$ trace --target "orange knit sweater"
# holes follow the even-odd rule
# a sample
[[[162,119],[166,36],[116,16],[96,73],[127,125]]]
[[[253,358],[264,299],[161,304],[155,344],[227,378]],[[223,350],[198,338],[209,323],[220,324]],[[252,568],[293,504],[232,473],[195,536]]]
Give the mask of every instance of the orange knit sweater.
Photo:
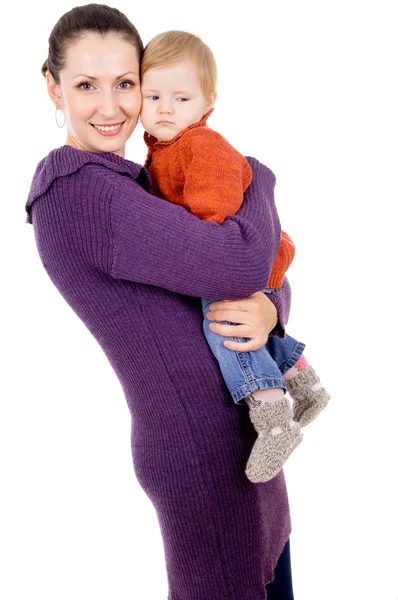
[[[227,216],[235,214],[242,204],[245,191],[251,183],[252,175],[250,167],[246,159],[219,134],[207,126],[206,122],[212,110],[198,122],[185,129],[168,142],[158,142],[156,138],[145,133],[144,138],[149,150],[145,164],[149,172],[152,184],[152,194],[179,205],[203,220],[213,220],[222,225]],[[275,260],[267,288],[281,288],[284,275],[293,260],[295,248],[291,238],[282,230],[279,250]]]

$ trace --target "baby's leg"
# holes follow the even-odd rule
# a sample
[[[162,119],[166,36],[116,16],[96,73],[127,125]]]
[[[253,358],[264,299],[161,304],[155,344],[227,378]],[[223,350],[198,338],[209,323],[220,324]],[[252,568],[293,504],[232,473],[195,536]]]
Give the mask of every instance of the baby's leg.
[[[293,414],[290,402],[285,396],[285,390],[281,385],[280,380],[281,374],[276,364],[265,347],[254,352],[244,353],[238,353],[240,362],[244,367],[246,373],[256,373],[256,383],[262,387],[253,391],[244,398],[250,410],[249,415],[258,436],[248,460],[246,468],[246,475],[253,482],[264,482],[274,477],[284,465],[289,456],[301,441],[303,436],[298,425],[293,419]]]
[[[287,334],[285,338],[270,337],[267,343],[270,352],[280,369],[289,394],[293,400],[293,419],[299,423],[301,427],[307,425],[314,420],[327,405],[330,397],[327,391],[322,386],[319,378],[312,366],[310,366],[302,353],[304,349],[304,344],[295,340]]]
[[[301,427],[305,426],[312,422],[323,410],[329,402],[330,396],[326,389],[323,387],[318,376],[312,366],[308,364],[304,356],[302,356],[297,363],[284,374],[283,378],[286,383],[289,394],[293,399],[293,417],[295,421],[299,422]]]
[[[279,368],[265,347],[253,352],[235,352],[228,349],[224,346],[225,338],[209,330],[209,322],[206,316],[208,307],[212,300],[202,300],[205,315],[204,322],[204,332],[208,343],[214,355],[217,359],[225,382],[236,404],[246,403],[250,408],[249,416],[258,434],[257,438],[247,464],[246,473],[249,479],[254,482],[264,482],[274,477],[283,466],[289,456],[302,440],[302,435],[299,425],[292,419],[293,415],[289,400],[285,396],[286,386]],[[247,341],[239,338],[233,338],[239,341]]]

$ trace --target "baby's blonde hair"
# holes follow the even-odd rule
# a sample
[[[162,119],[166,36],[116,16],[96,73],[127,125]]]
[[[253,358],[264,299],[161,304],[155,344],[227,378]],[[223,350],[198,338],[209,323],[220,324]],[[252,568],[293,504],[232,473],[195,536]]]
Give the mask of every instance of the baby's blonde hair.
[[[141,65],[141,78],[148,70],[162,68],[178,62],[182,59],[190,59],[197,69],[199,81],[203,95],[207,98],[212,94],[216,92],[217,78],[217,69],[215,59],[213,54],[209,47],[198,37],[190,33],[182,31],[167,31],[156,36],[146,45]]]

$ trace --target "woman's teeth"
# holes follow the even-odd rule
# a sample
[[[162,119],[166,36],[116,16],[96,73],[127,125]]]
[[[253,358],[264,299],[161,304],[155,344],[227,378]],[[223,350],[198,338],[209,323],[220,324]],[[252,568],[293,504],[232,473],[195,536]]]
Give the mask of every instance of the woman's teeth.
[[[110,131],[114,131],[120,128],[121,126],[121,124],[113,126],[100,126],[94,125],[95,128],[101,131],[106,132]]]

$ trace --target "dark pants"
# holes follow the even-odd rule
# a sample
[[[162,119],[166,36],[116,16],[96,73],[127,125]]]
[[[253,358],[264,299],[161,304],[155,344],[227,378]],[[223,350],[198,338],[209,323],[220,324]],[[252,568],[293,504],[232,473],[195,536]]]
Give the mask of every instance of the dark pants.
[[[292,582],[290,555],[290,542],[288,540],[278,560],[275,570],[275,576],[273,581],[266,586],[267,594],[267,600],[294,600]]]

